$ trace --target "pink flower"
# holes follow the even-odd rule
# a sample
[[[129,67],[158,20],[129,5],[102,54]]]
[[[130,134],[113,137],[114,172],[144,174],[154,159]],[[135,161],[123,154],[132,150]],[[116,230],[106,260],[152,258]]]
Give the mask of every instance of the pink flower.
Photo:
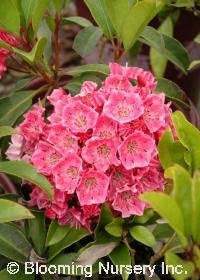
[[[144,122],[142,117],[139,117],[141,118],[135,120],[128,123],[123,124],[119,124],[119,135],[122,137],[126,137],[128,136],[137,130],[143,131],[144,133],[149,134],[149,131],[145,123]]]
[[[138,94],[134,93],[134,94],[130,93],[126,93],[120,90],[117,94],[113,94],[109,96],[108,101],[106,101],[103,110],[104,114],[122,124],[126,123],[138,118],[142,115],[144,111],[142,102]]]
[[[134,133],[127,137],[121,145],[120,145],[118,149],[120,158],[123,165],[127,170],[129,170],[136,167],[143,167],[148,166],[149,162],[150,162],[152,153],[155,147],[155,144],[154,139],[152,139],[149,135],[145,134],[141,131],[135,131]]]
[[[98,120],[93,133],[93,136],[96,136],[102,138],[112,138],[117,137],[117,122],[110,118],[105,115],[101,115],[98,119]]]
[[[10,145],[7,151],[6,150],[6,154],[9,160],[20,160],[22,156],[23,152],[23,148],[24,146],[25,140],[23,136],[18,134],[14,134],[13,136],[12,134],[11,141],[12,143]]]
[[[78,210],[74,207],[73,207],[69,209],[68,210],[64,216],[58,219],[58,223],[61,225],[67,224],[74,228],[78,229],[82,226],[85,226],[86,224],[85,219],[80,211]]]
[[[30,195],[29,205],[31,206],[35,206],[37,205],[39,209],[47,208],[50,207],[51,202],[50,201],[46,193],[45,193],[39,188],[35,186],[34,187]]]
[[[105,172],[111,165],[116,165],[117,167],[120,163],[116,156],[117,149],[116,148],[115,142],[111,139],[101,139],[97,137],[93,137],[87,141],[85,146],[82,151],[82,156],[85,161],[89,163],[94,165],[97,169],[97,170]]]
[[[52,174],[53,167],[58,163],[61,158],[61,156],[60,152],[51,145],[49,143],[42,141],[40,141],[36,149],[31,158],[32,163],[35,165],[38,171],[46,175],[48,175]]]
[[[63,154],[70,152],[78,153],[77,152],[79,147],[78,146],[78,138],[72,134],[70,130],[68,128],[64,127],[61,125],[52,125],[48,133],[47,142],[48,140],[51,144],[56,146],[59,151]]]
[[[3,74],[7,69],[5,62],[5,57],[0,54],[0,79],[2,79]]]
[[[158,131],[161,127],[165,125],[165,114],[164,95],[162,94],[150,94],[145,100],[144,107],[144,111],[143,118],[144,122],[148,128],[151,133]]]
[[[79,132],[87,132],[87,130],[94,127],[97,121],[98,115],[99,114],[92,109],[83,104],[79,101],[75,101],[74,103],[70,103],[70,104],[64,107],[63,114],[63,125],[69,127],[72,131],[76,133]]]
[[[85,172],[84,172],[81,177],[80,182],[77,188],[77,195],[81,206],[85,205],[89,205],[103,203],[105,202],[107,194],[109,183],[109,179],[104,173],[97,171],[93,170],[89,170]]]
[[[112,75],[118,75],[126,77],[129,79],[133,80],[137,80],[138,76],[143,72],[143,70],[142,68],[134,67],[123,67],[116,63],[110,63],[109,66]]]
[[[85,205],[81,207],[83,208],[81,208],[85,217],[87,218],[85,219],[90,219],[94,217],[98,217],[100,213],[101,209],[99,204],[95,204],[91,205]]]
[[[114,209],[122,213],[122,217],[125,218],[129,217],[132,215],[143,215],[144,210],[145,206],[145,203],[144,203],[138,199],[139,192],[138,194],[138,192],[134,190],[134,186],[132,186],[132,187],[123,191],[119,192],[117,192],[116,197],[113,202],[112,205]]]
[[[32,110],[28,112],[24,115],[25,121],[19,125],[19,130],[22,135],[28,140],[35,141],[40,140],[38,139],[42,136],[46,123],[45,125],[43,114],[45,109],[38,105],[35,105]]]
[[[69,153],[61,160],[59,162],[54,168],[53,170],[53,174],[55,178],[56,188],[69,194],[73,194],[77,186],[77,185],[79,178],[79,173],[81,169],[82,163],[81,159],[75,154],[73,153]]]
[[[50,96],[47,97],[51,104],[55,106],[56,107],[58,103],[59,101],[60,103],[60,101],[66,105],[69,102],[68,97],[65,92],[64,89],[60,88],[56,89],[54,89]]]

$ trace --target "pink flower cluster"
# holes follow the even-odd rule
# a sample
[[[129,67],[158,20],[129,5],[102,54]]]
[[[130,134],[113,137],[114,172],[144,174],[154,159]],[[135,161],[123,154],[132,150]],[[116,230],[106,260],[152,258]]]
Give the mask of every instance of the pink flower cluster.
[[[20,43],[20,40],[18,38],[4,30],[0,28],[0,41],[3,41],[11,46],[17,47]],[[0,80],[2,77],[3,73],[7,70],[5,62],[6,58],[8,58],[11,54],[11,52],[1,47],[0,48]]]
[[[60,224],[69,224],[77,227],[81,225],[90,228],[93,223],[97,221],[102,203],[107,202],[115,214],[125,218],[134,215],[142,215],[146,206],[139,198],[140,193],[151,191],[163,191],[164,185],[164,179],[158,158],[156,145],[165,128],[170,124],[170,111],[169,104],[165,104],[165,97],[163,93],[157,94],[153,92],[156,86],[155,78],[151,73],[136,67],[122,67],[115,63],[110,65],[110,74],[99,89],[96,83],[88,81],[83,83],[80,93],[73,97],[67,95],[62,88],[54,90],[48,99],[54,108],[52,112],[45,121],[44,108],[36,104],[32,110],[24,115],[25,120],[18,127],[19,135],[12,136],[12,142],[6,154],[10,160],[21,159],[30,162],[36,167],[37,171],[47,176],[54,187],[55,195],[55,200],[51,203],[46,194],[36,186],[33,186],[30,205],[37,205],[39,209],[45,209],[45,215],[53,219],[57,218]]]

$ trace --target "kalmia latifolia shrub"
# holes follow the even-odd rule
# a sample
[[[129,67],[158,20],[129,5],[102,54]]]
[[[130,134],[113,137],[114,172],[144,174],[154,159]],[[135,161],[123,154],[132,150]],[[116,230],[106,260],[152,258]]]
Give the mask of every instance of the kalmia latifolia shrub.
[[[17,128],[19,134],[13,135],[11,144],[7,151],[7,157],[11,160],[21,159],[31,163],[36,167],[37,171],[47,176],[54,187],[55,198],[52,203],[43,191],[36,186],[32,186],[30,206],[36,206],[40,209],[45,209],[45,215],[51,219],[57,219],[59,224],[68,224],[74,227],[83,226],[91,230],[98,220],[102,203],[108,202],[115,215],[125,218],[135,215],[142,215],[146,206],[139,198],[140,194],[144,192],[164,190],[164,181],[163,172],[158,159],[157,144],[166,127],[171,124],[169,103],[165,105],[165,97],[163,93],[157,94],[153,92],[156,87],[155,78],[151,73],[136,67],[122,67],[115,63],[110,65],[111,74],[107,77],[99,89],[96,83],[89,81],[84,82],[79,94],[73,97],[68,96],[62,88],[55,89],[48,98],[52,106],[52,112],[47,114],[40,104],[33,106],[32,110],[24,114],[24,120]]]

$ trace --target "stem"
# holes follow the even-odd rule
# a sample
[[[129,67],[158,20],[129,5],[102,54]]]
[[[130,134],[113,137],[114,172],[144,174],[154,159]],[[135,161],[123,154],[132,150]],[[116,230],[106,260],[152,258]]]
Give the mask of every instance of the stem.
[[[164,246],[161,248],[159,252],[152,256],[150,261],[150,265],[152,265],[156,262],[162,257],[163,257],[166,252],[168,249],[168,248],[174,240],[176,236],[176,233],[174,233]]]
[[[105,47],[107,40],[104,36],[101,41],[99,50],[98,59],[97,61],[100,62],[104,52]]]

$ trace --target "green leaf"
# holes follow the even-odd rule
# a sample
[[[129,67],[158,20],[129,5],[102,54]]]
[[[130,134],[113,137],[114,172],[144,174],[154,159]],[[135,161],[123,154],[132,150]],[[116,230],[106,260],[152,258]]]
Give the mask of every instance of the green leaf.
[[[105,0],[94,0],[96,1],[90,0],[84,0],[84,1],[88,7],[93,17],[104,34],[111,40],[114,34],[114,29],[110,20],[110,18],[109,18]]]
[[[145,211],[143,215],[144,216],[135,216],[133,221],[134,223],[143,224],[147,223],[149,220],[150,219],[153,217],[154,213],[152,209],[145,209]]]
[[[55,8],[57,11],[60,11],[63,5],[65,0],[52,0]]]
[[[138,0],[128,0],[129,7],[130,7],[138,3]]]
[[[46,229],[45,218],[44,213],[36,211],[33,212],[35,219],[31,220],[30,220],[27,222],[28,226],[28,233],[29,237],[33,244],[36,252],[40,257],[43,253],[46,236]]]
[[[170,226],[174,229],[179,236],[183,246],[187,246],[187,240],[184,234],[184,221],[183,216],[179,207],[175,201],[170,197],[167,195],[163,193],[153,192],[148,192],[150,193],[145,193],[140,196],[142,200],[150,204],[158,213],[161,217],[167,221]]]
[[[76,36],[73,44],[73,48],[80,56],[84,57],[91,53],[96,46],[102,36],[102,34],[101,30],[97,27],[93,26],[89,26],[79,31],[79,32]]]
[[[131,257],[130,253],[128,249],[124,244],[120,244],[117,248],[114,249],[109,256],[114,265],[118,265],[120,266],[125,265],[130,266],[131,264]],[[123,280],[127,280],[129,277],[129,275],[124,268],[122,268],[123,270],[122,276]]]
[[[188,70],[191,70],[197,66],[199,66],[200,64],[200,60],[195,60],[191,62],[189,66]]]
[[[30,91],[20,91],[22,92],[17,92],[7,97],[0,99],[0,125],[5,126],[12,126],[18,118],[20,116],[30,107],[32,103],[32,99],[35,94],[34,92]]]
[[[158,145],[159,159],[163,168],[164,169],[165,169],[172,166],[172,165],[176,163],[179,164],[184,167],[188,167],[187,166],[184,159],[184,154],[186,150],[180,141],[176,140],[175,142],[170,128],[168,127],[165,132],[162,136],[160,140]]]
[[[36,44],[30,52],[28,52],[28,53],[16,48],[12,48],[14,52],[20,56],[23,59],[27,62],[31,64],[33,64],[39,61],[41,57],[42,56],[46,46],[47,42],[47,38],[43,37],[38,40]]]
[[[157,224],[153,231],[153,234],[155,238],[162,241],[167,238],[168,239],[174,234],[174,230],[166,223],[164,224]]]
[[[11,128],[13,127],[7,126],[0,126],[0,138],[3,137],[11,135],[16,133],[15,129]]]
[[[5,199],[0,199],[0,223],[4,223],[19,220],[26,219],[30,219],[34,218],[30,211],[21,205],[13,201]]]
[[[66,237],[64,237],[61,241],[54,245],[49,247],[48,258],[50,262],[55,256],[56,256],[63,250],[69,247],[76,242],[77,242],[83,238],[89,235],[90,233],[84,228],[75,229],[77,228],[71,228],[68,233]]]
[[[71,228],[67,225],[58,225],[56,221],[52,221],[49,227],[46,240],[46,246],[51,246],[59,242],[67,235]]]
[[[184,168],[177,164],[172,167],[168,168],[165,172],[165,177],[173,180],[174,186],[173,197],[176,202],[181,210],[185,223],[185,232],[186,236],[187,236],[191,235],[192,229],[192,218],[191,220],[192,214],[192,207],[191,209],[192,201],[192,182],[191,178],[189,174]]]
[[[8,0],[4,1],[0,1],[0,27],[1,27],[7,31],[8,31],[14,34],[19,35],[20,27],[20,16],[16,6],[13,0]]]
[[[171,37],[161,33],[152,27],[148,26],[147,25],[141,35],[141,39],[140,40],[144,43],[154,48],[160,53],[167,58],[184,72],[186,72],[189,66],[189,58],[187,50],[185,49],[181,43],[174,38]],[[160,44],[161,40],[162,40],[164,44],[164,48],[163,49],[163,44]]]
[[[184,147],[188,150],[191,157],[191,165],[192,169],[195,169],[200,168],[200,144],[199,146],[200,140],[200,131],[188,121],[187,120],[184,115],[179,111],[177,111],[172,114],[172,120],[177,134],[180,141]]]
[[[200,44],[200,33],[195,37],[194,42]]]
[[[8,273],[6,269],[0,271],[0,279],[5,280],[33,280],[35,279],[35,275],[33,274],[29,275],[25,274],[25,272],[22,267],[20,267],[20,271],[16,274],[12,274],[14,275]]]
[[[193,180],[192,189],[192,227],[192,231],[193,239],[198,243],[196,244],[200,245],[200,225],[199,221],[200,213],[200,175],[199,171],[195,171]]]
[[[23,161],[15,160],[17,161],[10,161],[0,162],[0,172],[1,172],[18,177],[26,180],[36,185],[40,188],[45,192],[46,192],[50,199],[53,199],[53,188],[51,184],[49,182],[46,177],[41,174],[37,173],[36,168],[32,165]]]
[[[170,98],[170,99],[178,104],[185,109],[189,109],[191,107],[183,101],[184,99],[185,94],[183,90],[175,83],[165,78],[158,78],[157,80],[158,84],[156,90],[155,90],[157,93],[164,92],[166,96]]]
[[[95,264],[97,260],[106,256],[110,254],[116,246],[117,244],[114,242],[108,242],[110,243],[101,244],[97,244],[93,243],[93,245],[83,250],[76,260],[76,264],[84,266],[91,265]]]
[[[173,276],[176,280],[183,280],[188,279],[192,276],[195,269],[194,264],[190,261],[185,261],[175,254],[171,252],[167,252],[165,256],[165,261],[168,266],[169,266],[169,270]],[[175,266],[181,266],[182,272],[183,273],[179,274],[173,271],[173,267],[177,267]],[[179,269],[178,273],[180,271]]]
[[[62,22],[65,24],[70,24],[70,23],[74,24],[74,23],[79,25],[83,27],[87,27],[92,26],[92,24],[89,20],[82,17],[76,16],[72,16],[74,17],[64,17],[62,18]]]
[[[32,17],[32,23],[33,29],[35,33],[37,32],[41,21],[43,17],[44,16],[49,4],[50,0],[35,0],[35,6],[33,10]]]
[[[113,219],[113,221],[105,226],[105,230],[110,234],[116,237],[121,237],[122,235],[123,230],[122,226],[123,222],[122,218],[118,217],[120,218],[117,218]]]
[[[134,226],[130,228],[129,227],[129,231],[133,239],[134,239],[150,247],[154,247],[156,245],[156,241],[154,236],[150,230],[146,227],[142,226]]]
[[[150,51],[150,61],[152,69],[154,73],[157,77],[163,77],[164,74],[167,66],[167,58],[153,48],[151,48]],[[162,33],[171,37],[173,36],[173,25],[172,21],[170,17],[167,17],[162,23],[158,29],[158,31]]]
[[[108,66],[104,64],[87,64],[89,65],[84,65],[76,67],[73,68],[68,71],[67,70],[67,75],[74,76],[74,77],[84,73],[97,73],[105,75],[109,75],[110,71]]]
[[[31,21],[32,17],[32,12],[33,12],[36,1],[34,0],[21,0],[21,6],[24,16],[26,24],[26,27],[28,27]]]
[[[30,255],[31,247],[30,243],[27,240],[24,235],[17,227],[7,224],[0,224],[0,245],[1,243],[0,250],[0,254],[9,258],[13,260],[15,260],[21,263],[28,261]]]

